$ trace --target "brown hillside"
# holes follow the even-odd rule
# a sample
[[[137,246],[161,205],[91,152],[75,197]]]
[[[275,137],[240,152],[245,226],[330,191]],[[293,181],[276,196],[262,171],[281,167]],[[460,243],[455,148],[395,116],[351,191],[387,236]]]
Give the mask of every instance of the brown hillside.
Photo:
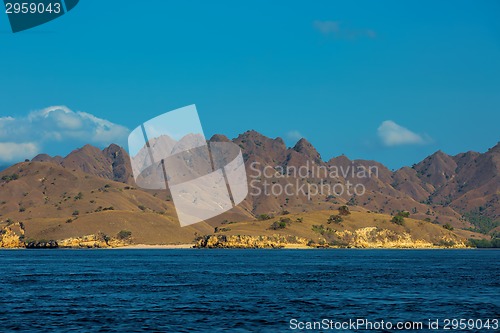
[[[411,167],[405,167],[393,172],[380,163],[374,161],[352,160],[342,155],[324,162],[314,147],[305,139],[300,140],[293,148],[287,148],[281,138],[271,139],[255,131],[248,131],[231,140],[241,147],[249,176],[250,194],[244,202],[226,214],[212,219],[209,224],[218,225],[224,220],[237,221],[246,220],[260,214],[279,214],[283,211],[302,213],[310,211],[335,209],[344,204],[349,204],[353,210],[393,214],[402,210],[410,211],[414,218],[423,220],[427,219],[440,224],[448,223],[457,228],[471,228],[471,224],[461,217],[465,212],[480,211],[483,216],[498,220],[500,212],[499,196],[500,186],[499,174],[500,162],[500,149],[498,144],[483,154],[471,152],[451,156],[439,151]],[[132,185],[134,184],[127,152],[114,144],[103,150],[90,146],[86,146],[73,152],[64,158],[39,155],[33,161],[49,162],[62,167],[67,172],[83,172],[89,175],[97,176],[101,179],[113,180]],[[296,191],[293,196],[285,193],[264,193],[262,180],[267,180],[270,186],[283,187],[290,183],[295,189],[302,186],[311,187],[323,185],[332,187],[338,184],[345,186],[348,182],[362,184],[366,189],[366,194],[359,196],[346,194],[334,195],[327,193],[318,194]],[[307,164],[311,168],[316,167],[344,169],[377,167],[378,172],[377,177],[357,178],[348,172],[344,175],[340,173],[338,177],[326,177],[309,172],[307,175],[279,174],[288,168],[299,168]],[[11,190],[17,193],[32,192],[30,187],[38,185],[36,182],[20,186],[24,189]],[[264,169],[275,168],[276,172],[268,178],[261,176]],[[19,203],[15,204],[11,201],[5,206],[12,211],[19,210]],[[211,141],[229,141],[224,135],[214,135]],[[155,191],[144,191],[136,189],[136,193],[145,193],[153,196]],[[43,214],[48,215],[55,213],[49,209]],[[72,184],[59,184],[62,192],[64,187]],[[42,208],[32,208],[33,213]],[[33,205],[37,205],[40,201],[34,201]],[[1,174],[8,174],[7,170]],[[38,194],[40,199],[44,195]],[[27,195],[28,199],[34,195]],[[169,197],[166,191],[165,198]]]
[[[175,211],[165,192],[146,193],[129,185],[101,178],[79,171],[75,171],[49,162],[29,162],[18,164],[4,171],[1,175],[9,175],[7,180],[0,181],[0,226],[21,222],[25,227],[27,238],[44,239],[59,239],[82,236],[102,232],[114,236],[121,230],[131,230],[134,241],[149,244],[190,243],[196,235],[208,232],[213,229],[205,223],[200,223],[190,227],[182,228],[178,224]]]

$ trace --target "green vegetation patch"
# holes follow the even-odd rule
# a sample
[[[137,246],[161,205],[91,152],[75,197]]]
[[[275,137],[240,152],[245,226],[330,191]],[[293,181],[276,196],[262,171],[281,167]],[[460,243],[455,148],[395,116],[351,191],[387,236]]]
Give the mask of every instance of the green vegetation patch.
[[[466,213],[462,216],[475,227],[469,229],[469,230],[485,234],[489,234],[491,230],[495,229],[500,225],[500,221],[491,219],[493,218],[482,215],[482,208]]]

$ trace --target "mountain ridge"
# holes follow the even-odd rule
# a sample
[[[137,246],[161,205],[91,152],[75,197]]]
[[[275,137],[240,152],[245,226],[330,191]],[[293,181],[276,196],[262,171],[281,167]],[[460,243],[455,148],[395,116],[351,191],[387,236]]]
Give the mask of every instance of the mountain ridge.
[[[209,141],[232,141],[242,149],[249,182],[267,180],[271,186],[334,186],[338,184],[345,187],[349,183],[360,184],[367,190],[363,195],[347,194],[334,195],[323,193],[312,196],[308,193],[267,195],[250,193],[240,205],[217,217],[204,222],[195,228],[185,229],[175,227],[176,214],[168,189],[161,191],[144,190],[136,188],[127,150],[114,144],[102,149],[89,145],[76,149],[64,157],[39,154],[29,162],[19,163],[0,172],[0,226],[22,221],[32,237],[41,238],[54,237],[58,239],[82,237],[102,231],[114,235],[125,229],[132,229],[137,241],[159,243],[162,238],[171,243],[190,242],[195,235],[207,235],[212,228],[228,229],[224,224],[258,220],[265,216],[277,218],[283,214],[300,214],[306,218],[320,212],[334,211],[345,204],[359,216],[368,217],[370,213],[393,216],[402,211],[410,212],[412,219],[452,228],[463,237],[490,237],[466,230],[479,230],[493,235],[498,230],[500,174],[500,152],[499,143],[484,153],[466,152],[451,156],[439,150],[413,166],[392,171],[379,162],[366,160],[351,160],[343,154],[324,161],[312,144],[302,138],[292,147],[287,147],[281,138],[269,138],[255,131],[248,131],[231,140],[221,134],[214,135]],[[377,177],[357,178],[355,174],[347,173],[332,177],[317,176],[313,171],[314,166],[322,170],[377,168]],[[255,174],[264,170],[296,170],[305,164],[310,168],[305,178],[299,175],[273,173],[268,180]],[[149,226],[142,230],[131,221],[141,221]],[[179,237],[168,236],[170,231],[181,230]],[[102,224],[102,219],[114,221],[112,226]],[[169,232],[158,232],[161,225]],[[261,182],[257,187],[263,189]]]
[[[455,205],[460,214],[475,208],[463,201],[467,199],[476,201],[476,208],[482,207],[477,201],[484,201],[486,214],[497,219],[500,213],[498,205],[493,205],[498,199],[498,194],[494,191],[499,187],[500,161],[500,142],[484,153],[472,152],[460,153],[453,156],[439,150],[411,167],[403,167],[393,172],[377,161],[361,160],[351,160],[343,154],[324,161],[311,143],[302,138],[292,147],[286,147],[282,138],[269,138],[251,129],[230,140],[222,134],[213,135],[210,141],[231,141],[239,145],[242,150],[246,164],[257,163],[287,166],[299,166],[308,161],[324,166],[341,166],[346,168],[350,165],[361,166],[373,165],[378,167],[379,173],[377,180],[370,179],[366,183],[372,183],[373,189],[385,190],[392,195],[396,195],[400,192],[419,203],[437,204],[443,206]],[[127,150],[114,144],[102,149],[87,145],[73,151],[65,157],[51,157],[45,154],[38,155],[31,161],[48,161],[70,169],[79,170],[104,178],[133,185],[134,181]],[[487,194],[483,196],[485,200],[480,200],[479,190],[486,190]]]

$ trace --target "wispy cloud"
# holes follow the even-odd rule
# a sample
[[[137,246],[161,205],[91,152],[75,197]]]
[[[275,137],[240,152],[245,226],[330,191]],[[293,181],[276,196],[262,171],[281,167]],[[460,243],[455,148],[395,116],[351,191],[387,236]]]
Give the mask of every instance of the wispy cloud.
[[[364,37],[367,38],[376,38],[376,32],[371,29],[353,29],[346,26],[342,22],[338,21],[323,21],[317,20],[313,22],[313,27],[317,30],[324,35],[329,36],[340,39],[355,39]]]
[[[404,127],[399,125],[391,120],[386,120],[379,126],[377,131],[378,135],[382,142],[386,146],[396,146],[400,145],[425,144],[432,142],[432,139],[428,135],[424,135],[418,134]]]
[[[296,130],[294,130],[287,132],[286,137],[286,138],[290,140],[297,141],[304,137],[300,132]]]
[[[103,146],[112,143],[125,143],[129,132],[127,128],[97,117],[88,113],[79,111],[75,112],[65,106],[52,106],[41,110],[34,111],[23,117],[6,117],[0,118],[0,162],[16,162],[23,159],[32,157],[38,153],[42,152],[45,147],[70,142],[76,145],[88,143]]]
[[[34,142],[17,143],[13,142],[0,142],[0,162],[10,163],[12,162],[21,161],[27,158],[33,157],[39,150],[38,145]]]

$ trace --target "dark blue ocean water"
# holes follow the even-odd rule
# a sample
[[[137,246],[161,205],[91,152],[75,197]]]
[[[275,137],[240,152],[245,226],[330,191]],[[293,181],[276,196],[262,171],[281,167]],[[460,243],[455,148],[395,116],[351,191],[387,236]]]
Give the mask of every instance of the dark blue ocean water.
[[[427,324],[429,319],[498,319],[500,312],[500,251],[493,250],[213,250],[0,250],[0,332],[22,331],[39,332],[295,332],[290,327],[290,319],[299,322],[330,320],[341,322],[363,318],[372,321],[422,321]]]

